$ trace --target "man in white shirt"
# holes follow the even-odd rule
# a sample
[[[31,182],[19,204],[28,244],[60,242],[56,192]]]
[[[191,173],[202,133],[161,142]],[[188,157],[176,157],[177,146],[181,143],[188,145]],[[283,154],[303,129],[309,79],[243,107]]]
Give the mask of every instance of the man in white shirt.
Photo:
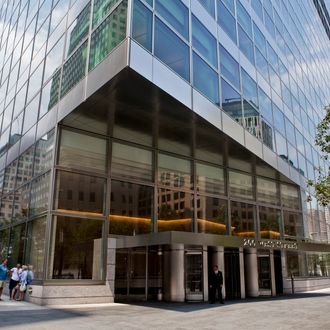
[[[19,264],[17,264],[15,268],[14,266],[11,270],[10,268],[11,276],[11,277],[9,285],[10,296],[10,300],[13,300],[16,293],[16,289],[15,289],[18,284],[20,279],[19,276],[21,272],[21,265]]]

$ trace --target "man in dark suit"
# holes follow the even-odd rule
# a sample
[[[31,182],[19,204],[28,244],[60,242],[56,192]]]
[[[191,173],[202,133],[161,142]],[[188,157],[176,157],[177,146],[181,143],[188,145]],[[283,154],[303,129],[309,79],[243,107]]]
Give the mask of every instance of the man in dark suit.
[[[219,302],[224,305],[224,301],[222,295],[223,277],[222,272],[218,270],[218,266],[214,264],[213,269],[209,277],[210,298],[210,303],[214,304],[216,300],[216,295],[218,295]]]

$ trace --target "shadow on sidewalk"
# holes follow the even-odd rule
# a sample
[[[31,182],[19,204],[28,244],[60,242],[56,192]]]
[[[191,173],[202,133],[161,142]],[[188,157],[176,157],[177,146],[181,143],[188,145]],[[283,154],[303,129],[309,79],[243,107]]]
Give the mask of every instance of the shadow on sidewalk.
[[[74,311],[67,310],[53,309],[24,309],[24,305],[18,309],[0,311],[0,315],[1,323],[0,327],[13,327],[25,324],[30,326],[34,324],[37,325],[38,323],[56,321],[60,320],[84,317],[88,317],[88,314]]]
[[[330,297],[330,293],[310,292],[305,293],[301,293],[281,295],[274,297],[264,297],[248,298],[240,300],[231,300],[225,301],[224,305],[218,303],[212,304],[207,303],[209,302],[187,302],[183,303],[165,302],[160,302],[156,301],[152,302],[126,302],[127,304],[152,308],[168,310],[186,313],[209,309],[214,308],[219,308],[230,305],[242,304],[263,302],[272,301],[290,300],[311,298]]]

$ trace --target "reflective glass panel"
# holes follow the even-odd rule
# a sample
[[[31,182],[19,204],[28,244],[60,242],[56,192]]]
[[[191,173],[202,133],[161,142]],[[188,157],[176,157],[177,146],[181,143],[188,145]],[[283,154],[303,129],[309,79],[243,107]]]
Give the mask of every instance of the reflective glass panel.
[[[103,215],[103,206],[105,186],[105,179],[74,173],[59,171],[57,174],[56,188],[55,203],[55,208],[64,211],[74,211],[92,213],[99,215]]]
[[[217,46],[216,39],[212,35],[198,19],[194,16],[192,16],[192,44],[195,49],[210,63],[215,67],[217,67]]]
[[[152,12],[145,7],[140,1],[134,0],[133,12],[132,35],[133,39],[134,39],[141,45],[150,51],[151,51],[152,39]]]
[[[279,195],[279,191],[277,183],[274,181],[266,179],[259,177],[257,177],[257,200],[263,203],[267,203],[271,204],[278,205],[280,204]]]
[[[40,174],[48,170],[52,167],[53,158],[54,146],[54,140],[55,136],[54,134],[54,130],[52,130],[37,141],[36,146],[35,154],[34,167],[33,175],[35,176]]]
[[[26,253],[25,258],[26,261],[29,265],[29,270],[33,271],[34,279],[43,279],[43,271],[45,252],[45,237],[46,221],[46,217],[36,219],[32,221],[28,222],[27,233]]]
[[[267,207],[259,206],[259,220],[260,234],[260,238],[273,239],[280,239],[280,225],[281,217],[280,212],[279,210]]]
[[[158,19],[156,19],[155,28],[155,33],[154,52],[156,57],[157,57],[166,64],[177,73],[186,80],[189,81],[189,47],[181,40],[164,24]]]
[[[255,206],[250,204],[240,202],[232,201],[231,202],[231,235],[235,236],[248,237],[255,237],[256,232],[255,225]]]
[[[218,23],[233,41],[236,45],[237,42],[236,29],[236,21],[232,14],[230,12],[224,5],[222,1],[218,0],[217,3],[217,15],[217,19]]]
[[[197,189],[199,192],[203,192],[215,194],[224,194],[225,192],[224,169],[200,163],[196,163],[196,181]]]
[[[214,234],[225,235],[226,233],[227,217],[227,201],[212,197],[198,195],[196,203],[197,213],[197,218],[198,232]]]
[[[128,3],[124,2],[118,6],[110,16],[106,18],[98,28],[93,32],[91,40],[89,60],[89,71],[93,68],[105,58],[126,36],[126,20],[127,4]]]
[[[192,229],[193,205],[193,195],[189,193],[180,191],[175,191],[167,189],[158,189],[158,232],[165,231],[186,231],[190,232]]]
[[[257,86],[256,82],[250,77],[244,69],[241,69],[242,76],[243,94],[246,99],[250,102],[257,107],[258,107],[258,103]]]
[[[238,62],[230,55],[224,47],[220,45],[220,64],[221,74],[227,79],[239,90],[240,88],[240,83],[239,66]]]
[[[233,197],[247,199],[253,200],[254,199],[254,195],[252,181],[252,176],[245,174],[237,172],[229,171],[229,192],[231,197]]]
[[[153,197],[153,188],[147,186],[125,182],[111,180],[111,194],[109,222],[109,234],[135,236],[135,235],[148,233],[152,231],[152,219]]]
[[[193,84],[195,88],[208,98],[215,104],[219,104],[219,81],[218,74],[209,66],[195,53],[193,53]]]
[[[50,277],[53,279],[61,279],[65,280],[72,279],[80,279],[101,280],[103,271],[102,260],[103,243],[102,234],[104,221],[88,219],[83,219],[68,217],[55,217],[53,222],[54,238],[52,245],[52,250],[50,253],[54,256],[50,271]]]
[[[50,176],[50,172],[48,172],[44,174],[35,179],[31,184],[31,188],[30,207],[29,205],[30,211],[30,216],[32,216],[40,214],[47,211],[48,210],[49,202],[49,194]]]
[[[191,176],[191,164],[189,160],[187,160],[159,153],[158,156],[158,181],[160,185],[170,186],[178,188],[184,188],[189,189],[192,187]]]
[[[282,183],[281,186],[281,195],[282,203],[283,207],[286,207],[296,209],[300,209],[300,200],[298,188],[294,186]]]
[[[153,177],[152,166],[152,152],[148,150],[127,145],[121,144],[114,142],[112,145],[112,155],[111,172],[113,176],[116,176],[130,178],[135,178],[148,181],[151,181]]]
[[[243,116],[242,111],[241,95],[233,88],[223,79],[221,79],[221,83],[222,101],[221,105],[223,110],[230,116],[240,123],[241,125],[243,124],[242,117]]]
[[[250,62],[254,65],[254,49],[252,41],[240,26],[238,26],[239,46],[239,47],[243,54],[247,57]]]
[[[188,40],[189,14],[189,9],[180,1],[174,0],[155,0],[155,6],[156,10],[170,25],[186,39]]]
[[[15,191],[14,198],[13,210],[12,219],[12,223],[16,223],[21,221],[27,218],[28,216],[29,199],[30,195],[30,185],[28,184]]]
[[[79,169],[102,172],[106,171],[106,151],[107,145],[106,140],[95,137],[90,135],[79,133],[74,131],[62,130],[61,133],[61,137],[59,154],[58,163],[63,166]]]
[[[303,236],[303,225],[302,216],[301,214],[292,212],[285,211],[283,212],[284,220],[284,237],[297,237],[302,238]]]
[[[252,37],[252,27],[251,18],[250,16],[243,6],[239,0],[237,2],[236,0],[237,10],[237,19],[239,23],[244,29],[249,36]]]

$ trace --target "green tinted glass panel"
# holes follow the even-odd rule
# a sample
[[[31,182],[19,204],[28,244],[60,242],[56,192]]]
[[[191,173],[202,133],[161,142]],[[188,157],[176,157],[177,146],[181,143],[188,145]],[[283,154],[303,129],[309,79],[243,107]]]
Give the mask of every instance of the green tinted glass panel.
[[[89,68],[91,70],[99,63],[125,38],[126,34],[126,21],[127,1],[125,1],[119,5],[117,9],[100,25],[92,35],[90,51]]]
[[[116,4],[121,1],[119,0],[96,0],[94,1],[93,14],[93,27],[97,25],[102,19],[102,18],[106,16],[109,11],[113,8],[115,4]]]
[[[76,19],[74,23],[72,24],[69,32],[68,49],[67,55],[71,54],[73,51],[75,49],[88,33],[89,29],[90,7],[90,2],[79,14]]]
[[[76,84],[84,77],[85,73],[86,62],[87,52],[87,41],[81,46],[77,50],[69,59],[64,65],[63,70],[62,84],[61,91],[61,98],[65,94]]]

